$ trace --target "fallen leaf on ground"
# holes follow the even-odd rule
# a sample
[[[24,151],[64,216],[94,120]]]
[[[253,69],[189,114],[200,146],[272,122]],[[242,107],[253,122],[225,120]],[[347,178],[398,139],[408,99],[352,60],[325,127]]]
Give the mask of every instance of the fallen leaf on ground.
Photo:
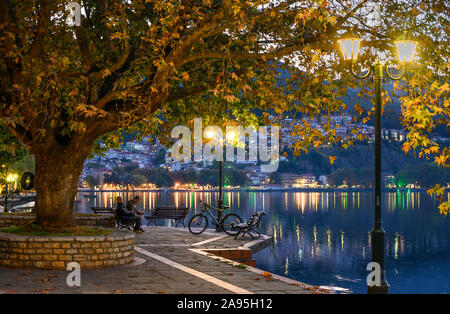
[[[272,278],[272,274],[268,272],[264,272],[262,276],[263,276],[268,280],[270,280]]]

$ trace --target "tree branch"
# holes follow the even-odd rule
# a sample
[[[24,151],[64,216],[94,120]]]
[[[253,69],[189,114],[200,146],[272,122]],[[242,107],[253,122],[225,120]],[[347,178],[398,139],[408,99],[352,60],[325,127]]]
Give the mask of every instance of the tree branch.
[[[29,51],[29,56],[32,58],[36,58],[41,54],[42,50],[43,41],[45,34],[48,34],[48,25],[50,21],[51,12],[49,0],[39,0],[40,7],[40,11],[38,25],[37,30]]]
[[[16,125],[8,124],[7,126],[10,131],[21,141],[26,145],[26,146],[31,147],[33,140],[31,133],[22,126],[20,125]]]
[[[357,5],[343,17],[339,19],[338,20],[335,26],[335,28],[339,28],[340,27],[351,17],[352,17],[357,10],[364,6],[367,1],[368,0],[363,0]]]
[[[88,71],[92,68],[93,64],[93,62],[89,48],[88,42],[83,26],[75,26],[75,32],[80,52],[86,67]]]

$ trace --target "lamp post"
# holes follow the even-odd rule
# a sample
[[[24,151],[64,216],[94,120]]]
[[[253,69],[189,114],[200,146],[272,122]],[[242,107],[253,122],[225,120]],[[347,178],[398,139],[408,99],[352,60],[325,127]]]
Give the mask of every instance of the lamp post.
[[[6,178],[6,188],[5,201],[4,212],[7,213],[8,211],[8,202],[9,188],[9,184],[12,184],[17,178],[17,174],[8,174]]]
[[[406,73],[406,68],[407,64],[413,61],[417,44],[408,32],[401,35],[395,42],[402,71],[400,75],[394,75],[389,70],[389,64],[381,64],[379,57],[372,63],[368,63],[369,67],[367,72],[363,75],[359,75],[354,72],[352,66],[357,60],[359,52],[361,40],[359,36],[350,31],[344,34],[338,42],[344,61],[348,63],[350,71],[355,78],[359,79],[363,79],[368,77],[372,72],[375,85],[375,183],[375,202],[374,227],[371,233],[372,239],[372,262],[377,262],[380,266],[380,285],[368,286],[368,293],[373,294],[388,294],[389,286],[386,279],[385,264],[385,232],[383,228],[381,214],[381,99],[382,83],[384,75],[393,80],[399,80],[403,78]]]
[[[222,160],[220,160],[218,161],[219,165],[219,173],[218,177],[219,185],[219,190],[218,207],[219,209],[223,209],[223,196],[222,187],[223,183],[222,176]],[[218,210],[218,214],[217,218],[219,222],[221,220],[222,212]],[[219,231],[221,230],[216,230]]]
[[[223,183],[222,176],[222,162],[223,154],[221,155],[218,161],[218,165],[219,171],[218,175],[219,195],[217,205],[220,210],[218,211],[217,216],[217,220],[220,221],[222,216],[222,211],[224,207],[223,204],[223,196],[222,187]],[[217,134],[216,132],[212,131],[208,131],[205,136],[210,139],[216,138],[219,141],[220,145],[224,145],[223,144],[222,134]],[[221,231],[219,225],[216,226],[216,231]]]
[[[4,212],[6,213],[8,211],[7,206],[8,189],[7,174],[8,172],[6,164],[2,164],[2,168],[4,169],[5,175],[4,173],[5,183],[6,191],[5,191],[4,208]]]
[[[229,208],[228,206],[224,206],[223,195],[223,174],[222,176],[223,170],[223,151],[218,161],[219,171],[218,179],[219,187],[218,207],[219,209],[217,217],[218,221],[220,221],[222,216],[222,212],[225,208]],[[224,143],[223,138],[223,134],[212,131],[206,132],[206,136],[209,140],[214,138],[222,145],[222,149]],[[226,145],[230,145],[234,146],[234,142],[236,141],[237,134],[233,130],[229,130],[226,134]],[[221,227],[220,228],[218,224],[216,231],[223,231]]]

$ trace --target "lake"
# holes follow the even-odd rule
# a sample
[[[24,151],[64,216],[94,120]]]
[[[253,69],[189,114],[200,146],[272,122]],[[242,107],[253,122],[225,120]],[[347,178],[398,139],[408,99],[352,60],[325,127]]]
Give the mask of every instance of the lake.
[[[334,286],[348,288],[354,293],[366,293],[367,264],[371,261],[371,239],[370,232],[373,226],[374,194],[367,192],[226,192],[224,196],[225,204],[229,204],[234,212],[247,220],[255,210],[263,210],[267,213],[263,220],[262,233],[274,235],[274,245],[254,254],[258,268],[314,285]],[[383,194],[382,205],[382,214],[386,236],[386,263],[387,279],[390,286],[390,293],[450,293],[450,217],[445,217],[439,214],[437,200],[423,192],[392,192]],[[215,205],[218,192],[158,192],[129,193],[115,192],[96,192],[96,198],[83,196],[84,192],[77,195],[77,211],[82,212],[90,212],[90,206],[115,206],[114,199],[118,194],[130,198],[135,194],[141,195],[141,202],[137,207],[150,210],[157,206],[186,206],[191,209],[189,217],[200,209],[200,199]],[[166,221],[167,226],[173,224]]]

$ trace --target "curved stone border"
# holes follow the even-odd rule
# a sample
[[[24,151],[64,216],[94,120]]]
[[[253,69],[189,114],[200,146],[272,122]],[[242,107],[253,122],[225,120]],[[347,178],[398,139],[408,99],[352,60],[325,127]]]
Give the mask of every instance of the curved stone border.
[[[75,214],[75,225],[81,226],[92,227],[96,226],[97,227],[113,228],[115,224],[115,219],[113,214]],[[5,213],[0,213],[0,227],[11,227],[23,225],[30,224],[34,223],[36,218],[34,214],[27,214]]]
[[[111,234],[104,236],[27,236],[8,233],[0,232],[0,266],[23,268],[66,269],[68,263],[73,262],[78,262],[82,268],[99,268],[111,266],[128,264],[134,261],[134,242],[135,234],[130,231],[120,231],[114,228]]]

